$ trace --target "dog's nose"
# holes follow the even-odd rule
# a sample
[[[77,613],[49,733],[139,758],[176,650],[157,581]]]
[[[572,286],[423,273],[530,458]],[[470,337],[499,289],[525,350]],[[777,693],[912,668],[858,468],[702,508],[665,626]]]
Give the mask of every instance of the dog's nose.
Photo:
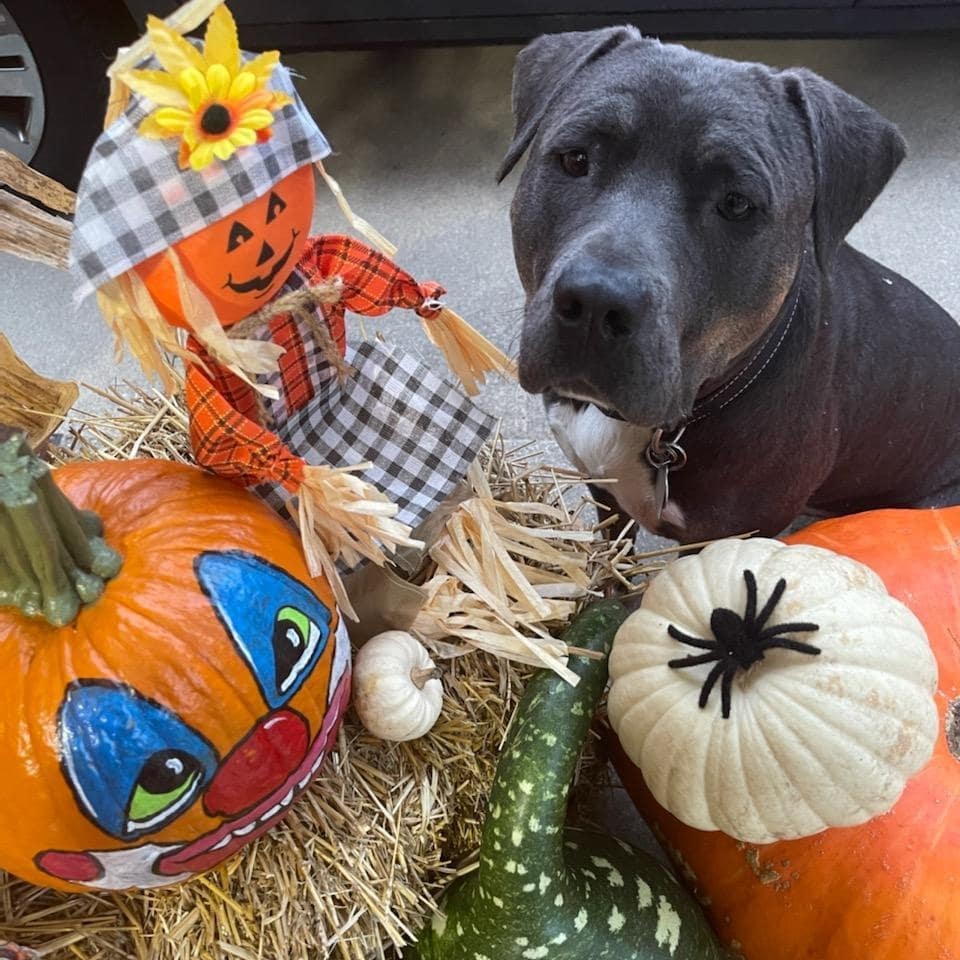
[[[586,264],[577,262],[566,267],[556,282],[553,297],[556,320],[560,327],[566,329],[589,327],[591,335],[615,340],[629,335],[636,327],[640,315],[645,308],[647,297],[642,281],[633,273],[592,262]]]

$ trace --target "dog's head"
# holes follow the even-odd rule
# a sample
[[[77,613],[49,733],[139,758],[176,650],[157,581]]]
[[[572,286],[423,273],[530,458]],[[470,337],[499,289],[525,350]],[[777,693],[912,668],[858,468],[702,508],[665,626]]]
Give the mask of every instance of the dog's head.
[[[724,374],[759,338],[780,310],[805,248],[827,272],[843,238],[881,190],[905,154],[897,129],[873,110],[808,70],[775,71],[762,65],[725,60],[641,37],[633,27],[543,36],[520,52],[514,76],[515,134],[498,176],[502,180],[528,149],[530,154],[512,205],[515,260],[528,298],[520,348],[520,381],[530,392],[552,391],[593,400],[644,426],[674,425],[687,415],[703,385]]]

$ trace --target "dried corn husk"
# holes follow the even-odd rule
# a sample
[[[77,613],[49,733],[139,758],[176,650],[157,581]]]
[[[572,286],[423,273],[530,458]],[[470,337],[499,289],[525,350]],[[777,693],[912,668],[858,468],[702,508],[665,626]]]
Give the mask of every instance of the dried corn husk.
[[[57,427],[66,413],[71,409],[79,394],[78,386],[72,382],[54,380],[40,376],[20,359],[5,336],[0,333],[0,424],[24,430],[32,447],[37,450]]]
[[[406,546],[418,547],[420,543],[410,537],[410,528],[394,519],[398,508],[387,496],[355,474],[369,468],[371,464],[360,464],[346,468],[335,468],[324,466],[308,466],[298,493],[298,522],[309,570],[313,576],[325,576],[333,588],[338,604],[346,615],[356,620],[356,614],[337,570],[336,562],[339,557],[350,566],[357,565],[363,557],[378,565],[385,563],[383,547]]]
[[[517,375],[516,363],[453,311],[442,306],[435,315],[422,319],[422,326],[429,339],[442,353],[450,370],[458,379],[467,395],[474,397],[485,382],[486,373],[497,372],[510,379],[515,379]]]

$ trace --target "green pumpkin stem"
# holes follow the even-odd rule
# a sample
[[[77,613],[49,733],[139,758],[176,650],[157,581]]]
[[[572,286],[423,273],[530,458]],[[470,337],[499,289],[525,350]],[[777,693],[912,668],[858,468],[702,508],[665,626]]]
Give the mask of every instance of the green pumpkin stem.
[[[51,625],[60,626],[73,622],[82,604],[92,603],[102,594],[105,583],[119,571],[122,557],[102,540],[102,523],[94,513],[77,509],[55,484],[49,466],[33,455],[22,433],[4,431],[0,441],[0,606],[15,606],[28,616],[45,618]]]
[[[616,626],[626,617],[624,606],[613,600],[598,603],[571,625],[562,638],[568,647],[580,648],[584,654],[569,657],[568,667],[580,678],[576,687],[545,669],[531,680],[516,712],[500,756],[482,837],[480,879],[487,888],[519,893],[531,878],[560,876],[565,870],[564,833],[569,794],[579,757],[607,680],[607,669],[599,667],[591,653],[607,658]],[[542,714],[547,703],[552,716],[564,716],[564,724],[545,728]],[[524,874],[518,875],[516,862],[522,859]],[[536,843],[530,843],[529,833],[536,833]]]

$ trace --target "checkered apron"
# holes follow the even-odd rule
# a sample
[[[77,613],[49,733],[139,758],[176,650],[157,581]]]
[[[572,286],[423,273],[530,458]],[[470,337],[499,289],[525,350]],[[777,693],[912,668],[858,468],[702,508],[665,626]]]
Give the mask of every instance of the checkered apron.
[[[403,306],[429,316],[442,289],[433,284],[421,285],[381,254],[350,237],[326,236],[310,238],[303,257],[280,295],[337,276],[343,284],[340,302],[319,308],[338,348],[355,370],[342,384],[308,329],[290,315],[277,316],[247,336],[274,341],[285,348],[279,371],[265,380],[279,390],[278,400],[266,400],[233,374],[204,357],[206,366],[192,365],[187,369],[186,392],[192,442],[197,462],[216,473],[245,484],[277,509],[292,507],[306,465],[350,466],[369,461],[373,466],[362,475],[398,505],[398,520],[416,529],[454,489],[494,428],[494,420],[412,356],[380,343],[366,342],[347,350],[343,314],[348,310],[372,317]],[[189,346],[203,358],[202,347],[194,341]]]

